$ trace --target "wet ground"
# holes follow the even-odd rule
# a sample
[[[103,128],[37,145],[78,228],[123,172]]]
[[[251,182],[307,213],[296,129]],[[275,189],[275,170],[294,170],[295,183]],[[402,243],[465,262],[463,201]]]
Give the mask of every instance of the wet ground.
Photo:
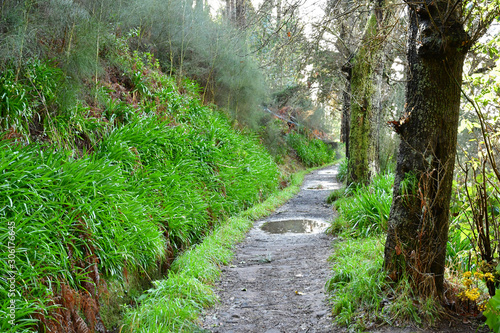
[[[221,303],[205,315],[202,328],[215,332],[251,332],[268,333],[291,332],[332,332],[330,309],[327,303],[324,286],[330,274],[329,266],[327,259],[331,252],[332,238],[322,233],[333,217],[333,210],[324,202],[330,191],[341,186],[335,180],[337,169],[333,166],[307,174],[300,193],[264,220],[256,222],[244,241],[237,246],[235,258],[230,266],[224,267],[222,279],[217,286]]]
[[[337,327],[332,324],[331,309],[328,304],[324,286],[331,273],[330,264],[326,261],[332,251],[333,237],[328,236],[322,232],[333,218],[333,209],[324,202],[331,191],[342,186],[336,181],[337,167],[331,166],[306,175],[301,191],[293,198],[267,218],[256,222],[244,241],[237,246],[232,264],[222,268],[222,277],[216,287],[221,302],[215,307],[206,311],[201,325],[202,329],[212,332],[237,333],[291,333],[306,332],[310,333],[347,332],[346,328]],[[443,322],[433,329],[380,327],[369,331],[379,333],[405,333],[422,332],[431,333],[444,332],[451,333],[484,332],[488,329],[477,329],[477,324],[460,318],[456,318],[447,322]]]

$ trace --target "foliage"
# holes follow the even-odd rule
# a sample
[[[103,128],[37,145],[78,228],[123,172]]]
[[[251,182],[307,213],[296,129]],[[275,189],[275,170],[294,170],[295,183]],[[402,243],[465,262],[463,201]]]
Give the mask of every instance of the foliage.
[[[7,251],[1,251],[3,271],[15,270],[16,289],[16,324],[3,331],[22,329],[24,323],[32,322],[35,314],[50,313],[58,296],[67,288],[77,291],[90,282],[100,289],[99,274],[121,277],[125,270],[134,271],[154,271],[157,261],[165,256],[165,242],[143,198],[138,197],[138,191],[128,180],[128,174],[108,160],[89,156],[75,160],[66,152],[39,146],[18,147],[6,141],[1,141],[2,179],[2,192],[1,231],[2,243],[7,244],[7,223],[13,224],[15,233],[15,269],[7,267]],[[3,299],[7,299],[5,280],[1,280]],[[41,318],[44,323],[50,325],[50,318]]]
[[[135,32],[131,41],[131,49],[152,52],[159,59],[162,69],[170,74],[175,74],[179,79],[185,76],[197,81],[202,87],[201,94],[205,102],[214,102],[220,107],[226,108],[232,119],[256,128],[257,120],[261,117],[260,105],[266,97],[267,86],[257,64],[248,55],[248,48],[243,34],[222,22],[213,22],[208,12],[192,8],[189,1],[179,1],[175,0],[159,1],[154,0],[142,1],[125,2],[119,13],[123,28]]]
[[[287,141],[291,148],[295,150],[300,160],[308,167],[317,166],[328,163],[328,162],[332,162],[335,157],[335,152],[319,139],[315,138],[310,139],[306,135],[294,132],[290,132],[287,137]]]
[[[419,325],[431,325],[439,315],[441,308],[435,299],[422,299],[416,296],[409,282],[405,280],[395,283],[389,281],[383,269],[383,254],[384,244],[382,236],[372,236],[354,239],[345,234],[347,238],[335,245],[335,251],[330,259],[333,263],[333,276],[327,283],[327,289],[330,293],[330,297],[335,322],[352,330],[368,330],[382,323],[387,323],[400,326],[409,323],[415,323]]]
[[[366,236],[383,232],[387,229],[387,225],[392,199],[392,187],[394,180],[394,176],[390,174],[380,174],[375,177],[370,185],[364,185],[350,189],[350,196],[339,199],[335,202],[335,206],[340,212],[338,219],[347,227],[353,235]]]
[[[229,263],[233,254],[233,246],[242,239],[255,220],[266,216],[297,193],[303,180],[305,172],[300,172],[293,177],[291,185],[283,191],[273,194],[265,201],[232,217],[225,221],[203,240],[202,244],[186,251],[175,260],[167,280],[156,281],[152,290],[137,299],[139,306],[127,308],[124,331],[155,332],[191,332],[196,331],[196,321],[203,308],[214,304],[216,300],[213,284],[220,274],[220,266]]]
[[[145,279],[161,276],[161,270],[178,251],[200,241],[220,220],[266,198],[278,185],[278,170],[271,157],[252,134],[235,131],[224,116],[204,106],[195,97],[197,86],[188,81],[183,82],[184,95],[180,94],[174,80],[161,74],[152,57],[137,55],[122,59],[124,75],[131,78],[132,91],[119,95],[116,91],[121,85],[103,86],[99,98],[103,105],[121,105],[120,115],[117,108],[106,110],[109,119],[97,118],[98,137],[87,150],[64,149],[74,147],[75,128],[68,128],[63,136],[61,131],[47,131],[47,138],[60,144],[56,147],[33,144],[26,146],[6,140],[1,141],[2,191],[0,218],[5,222],[0,225],[2,243],[6,243],[8,221],[16,226],[16,269],[21,275],[16,277],[16,326],[6,327],[6,332],[31,327],[35,319],[51,330],[70,323],[56,321],[55,313],[69,311],[70,315],[80,319],[79,324],[91,327],[97,323],[92,321],[99,312],[98,295],[105,294],[104,281],[122,279],[125,285],[129,274]],[[59,126],[71,126],[71,122],[58,117],[59,122],[48,123]],[[9,270],[6,250],[2,255],[3,272]],[[198,288],[193,279],[185,279],[186,288]],[[83,135],[92,132],[82,125],[76,134]],[[8,286],[6,280],[1,280],[4,300]],[[136,105],[126,103],[132,95]],[[9,311],[2,306],[2,313]],[[78,317],[82,312],[85,319]]]
[[[487,306],[487,310],[484,313],[487,319],[486,322],[489,327],[492,331],[496,333],[500,332],[500,290],[497,289],[496,292],[495,296],[492,297],[489,301]]]
[[[472,62],[472,75],[467,78],[471,80],[470,91],[475,94],[471,97],[464,94],[464,115],[459,130],[461,138],[463,151],[459,159],[459,172],[457,176],[457,191],[456,206],[460,207],[458,214],[458,220],[477,252],[474,259],[480,271],[493,274],[495,278],[487,283],[490,296],[495,295],[495,291],[500,285],[500,274],[494,269],[498,264],[498,250],[500,242],[500,175],[498,171],[499,144],[497,126],[498,114],[496,110],[498,99],[495,92],[499,90],[500,82],[494,70],[485,74],[476,67],[493,65],[499,59],[493,60],[488,57],[478,55],[478,59]],[[494,39],[479,48],[482,53],[489,55],[492,49],[498,45],[498,41]]]

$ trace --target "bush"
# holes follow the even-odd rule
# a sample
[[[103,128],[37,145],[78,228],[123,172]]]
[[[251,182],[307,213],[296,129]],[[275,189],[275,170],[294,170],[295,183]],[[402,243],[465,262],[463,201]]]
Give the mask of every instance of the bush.
[[[287,142],[290,146],[294,150],[301,161],[308,167],[318,166],[324,164],[328,163],[333,161],[335,157],[335,152],[328,147],[325,143],[318,139],[310,139],[305,135],[294,132],[287,135]]]

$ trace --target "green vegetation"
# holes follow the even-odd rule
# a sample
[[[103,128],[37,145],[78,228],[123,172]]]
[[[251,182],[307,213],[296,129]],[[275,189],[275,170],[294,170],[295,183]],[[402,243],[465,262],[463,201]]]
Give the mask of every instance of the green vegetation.
[[[9,95],[4,95],[4,105],[12,106],[12,95],[24,104],[23,109],[34,110],[44,117],[42,138],[55,144],[51,146],[43,143],[21,144],[34,138],[30,130],[35,125],[33,115],[12,113],[19,118],[8,117],[10,131],[6,135],[19,140],[0,140],[2,168],[0,179],[3,195],[0,200],[2,221],[0,236],[3,244],[7,244],[8,225],[12,225],[15,232],[15,264],[12,269],[17,271],[15,290],[16,302],[16,325],[5,324],[1,331],[14,332],[33,329],[36,320],[47,328],[74,325],[63,318],[78,318],[78,323],[92,329],[101,308],[99,297],[107,294],[105,281],[116,284],[126,291],[129,279],[146,281],[164,274],[162,267],[167,267],[179,251],[200,242],[213,225],[265,198],[277,188],[279,172],[276,164],[254,135],[233,130],[225,116],[204,106],[194,97],[198,87],[187,80],[183,84],[184,94],[180,94],[174,80],[162,74],[150,56],[127,57],[126,52],[121,61],[125,74],[133,84],[131,91],[121,94],[122,99],[113,98],[124,88],[117,85],[100,85],[95,96],[106,107],[102,115],[91,117],[91,108],[78,105],[66,115],[44,113],[31,89],[34,74],[40,82],[50,82],[36,90],[38,94],[43,94],[45,103],[56,103],[57,70],[47,65],[37,64],[27,82],[19,79]],[[9,271],[7,250],[1,252],[2,271]],[[176,287],[192,290],[197,284],[178,276],[185,284]],[[2,299],[7,300],[8,282],[2,278]],[[3,303],[1,311],[5,318],[8,303]],[[160,283],[170,288],[174,280]],[[131,94],[136,104],[126,103]],[[104,317],[105,325],[114,325]]]
[[[305,172],[301,172],[292,177],[290,186],[284,190],[271,196],[265,201],[225,221],[208,236],[204,240],[202,244],[185,252],[174,261],[167,280],[156,281],[153,288],[140,299],[140,305],[136,308],[128,308],[124,331],[137,332],[193,332],[196,328],[196,320],[204,307],[215,304],[216,298],[214,294],[213,285],[220,273],[220,266],[229,263],[232,258],[234,245],[241,240],[253,224],[253,220],[261,218],[269,214],[299,191]]]
[[[341,236],[341,240],[335,247],[335,252],[331,258],[334,273],[327,286],[331,294],[331,300],[336,322],[354,329],[368,329],[383,322],[400,325],[414,323],[424,326],[430,325],[440,318],[444,310],[438,301],[432,297],[424,299],[416,294],[407,279],[401,279],[395,284],[396,277],[387,276],[383,269],[383,260],[384,238],[381,234],[387,227],[387,221],[392,198],[393,175],[377,175],[370,185],[344,188],[332,192],[329,199],[338,211],[339,215],[329,228],[330,232]],[[455,302],[460,311],[474,313],[484,311],[488,324],[492,329],[498,325],[498,317],[496,297],[488,298],[488,286],[495,281],[499,272],[497,266],[491,267],[484,261],[474,261],[471,255],[474,232],[465,221],[473,218],[472,209],[462,202],[462,206],[452,208],[460,212],[453,219],[447,246],[447,279],[450,283],[446,297]],[[402,184],[404,195],[417,195],[415,190],[418,180],[409,172]],[[496,214],[492,209],[491,214]]]
[[[271,131],[283,145],[270,153],[261,143],[275,144],[241,124],[255,125],[260,118],[265,88],[258,69],[251,58],[242,59],[234,46],[246,47],[233,30],[211,20],[206,12],[195,12],[183,1],[117,3],[113,1],[87,2],[33,1],[3,3],[0,21],[0,180],[0,244],[0,269],[10,275],[0,277],[0,316],[8,319],[15,300],[15,318],[0,323],[1,332],[65,331],[93,331],[99,326],[117,330],[125,321],[131,330],[151,324],[150,331],[190,329],[201,308],[215,302],[211,284],[219,274],[218,266],[231,258],[231,247],[244,233],[253,219],[268,213],[298,189],[296,176],[291,178],[292,186],[277,194],[278,185],[285,187],[288,181],[274,160],[290,162],[283,124],[276,125]],[[325,163],[324,154],[332,154],[321,141],[308,148],[314,156],[313,164]],[[296,171],[298,163],[294,162],[285,169]],[[225,112],[219,112],[211,102],[216,102]],[[248,208],[267,199],[264,204],[253,209]]]
[[[387,230],[387,222],[389,215],[392,198],[392,187],[394,180],[394,176],[390,174],[379,174],[373,179],[373,183],[369,185],[350,186],[349,188],[343,190],[344,194],[340,190],[331,194],[331,202],[335,201],[334,206],[340,212],[339,216],[332,224],[332,228],[339,230],[342,228],[351,232],[353,236],[367,236],[371,234],[378,234]],[[332,199],[336,197],[336,201]]]
[[[299,158],[306,166],[311,167],[329,163],[334,161],[335,156],[335,152],[329,148],[326,144],[319,139],[315,138],[310,138],[307,134],[303,134],[299,132],[291,132],[287,137],[287,141],[291,148],[295,150],[296,153]]]
[[[336,244],[334,253],[330,259],[333,264],[333,276],[327,283],[327,290],[331,293],[332,311],[334,315],[334,319],[338,324],[365,329],[377,319],[383,297],[381,293],[382,289],[386,288],[385,277],[382,270],[383,248],[381,237],[371,237],[364,239],[356,239],[350,238]]]
[[[329,232],[340,235],[341,239],[335,246],[335,251],[330,259],[333,264],[333,275],[327,284],[336,322],[351,329],[362,330],[369,329],[381,323],[396,325],[411,323],[426,325],[432,324],[438,316],[441,310],[438,302],[432,299],[420,300],[408,282],[404,279],[397,283],[391,282],[383,268],[383,255],[385,238],[384,233],[386,229],[392,198],[392,188],[395,177],[391,174],[380,174],[375,177],[370,185],[352,186],[332,192],[330,197],[339,213],[338,217],[332,222]]]
[[[348,169],[349,161],[347,157],[346,157],[339,163],[339,167],[338,171],[337,178],[340,182],[345,182],[347,179],[348,173]]]

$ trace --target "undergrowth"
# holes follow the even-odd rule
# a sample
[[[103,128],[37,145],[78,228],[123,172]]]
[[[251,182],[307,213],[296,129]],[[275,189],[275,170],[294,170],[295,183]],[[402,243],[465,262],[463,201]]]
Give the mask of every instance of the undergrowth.
[[[129,279],[149,280],[163,275],[177,253],[200,241],[215,226],[228,217],[264,199],[277,189],[279,173],[276,164],[252,133],[233,130],[225,116],[202,105],[195,95],[198,88],[188,80],[184,82],[182,95],[174,80],[161,74],[152,58],[138,55],[123,59],[124,75],[129,77],[134,87],[129,91],[118,82],[112,85],[103,85],[97,96],[104,109],[79,106],[89,114],[68,122],[59,115],[46,113],[29,94],[30,85],[18,80],[16,95],[45,119],[37,140],[30,144],[34,118],[29,115],[9,123],[10,129],[0,143],[2,195],[0,199],[0,241],[6,245],[10,236],[8,226],[13,226],[15,261],[11,264],[7,262],[9,251],[0,252],[2,271],[15,273],[15,293],[9,298],[7,292],[11,286],[6,279],[0,279],[2,300],[15,299],[15,326],[2,322],[2,332],[18,332],[40,328],[54,331],[77,326],[92,330],[99,324],[109,328],[117,325],[108,318],[99,319],[102,307],[99,298],[108,294],[107,283],[111,286],[118,281],[118,289],[126,290]],[[186,288],[195,293],[196,282],[179,275]],[[9,310],[7,302],[2,304],[0,315],[5,318]],[[161,284],[170,288],[173,280]],[[122,295],[124,303],[132,300]]]
[[[316,138],[310,138],[306,133],[298,132],[290,132],[287,137],[287,142],[295,151],[300,160],[308,167],[313,167],[332,162],[335,158],[335,152],[331,149],[321,140]]]
[[[167,279],[154,282],[154,287],[138,299],[141,304],[137,307],[129,307],[122,332],[191,332],[196,331],[196,321],[201,313],[202,309],[212,305],[217,301],[214,291],[214,283],[220,274],[220,266],[229,263],[233,255],[233,246],[244,237],[246,233],[253,225],[253,221],[269,214],[292,197],[299,191],[305,172],[303,171],[293,176],[289,187],[271,196],[264,202],[242,212],[236,216],[230,218],[213,231],[200,245],[190,249],[177,258],[173,264]]]
[[[349,230],[353,236],[366,236],[373,234],[381,233],[387,231],[387,223],[389,216],[390,208],[392,201],[392,187],[394,180],[394,176],[390,174],[380,174],[375,177],[370,185],[360,185],[358,188],[353,185],[344,189],[338,190],[330,195],[329,201],[334,202],[334,206],[339,212],[339,216],[332,224],[331,228],[337,230],[344,229]]]
[[[383,267],[385,232],[386,231],[392,197],[393,175],[380,174],[375,177],[370,185],[344,188],[332,192],[330,199],[340,214],[332,223],[329,231],[340,236],[339,240],[335,245],[334,253],[330,259],[332,263],[333,276],[327,283],[335,322],[352,330],[367,330],[382,324],[398,326],[412,323],[423,326],[432,325],[443,309],[436,299],[422,299],[415,295],[409,282],[403,277],[397,284],[388,279]]]

